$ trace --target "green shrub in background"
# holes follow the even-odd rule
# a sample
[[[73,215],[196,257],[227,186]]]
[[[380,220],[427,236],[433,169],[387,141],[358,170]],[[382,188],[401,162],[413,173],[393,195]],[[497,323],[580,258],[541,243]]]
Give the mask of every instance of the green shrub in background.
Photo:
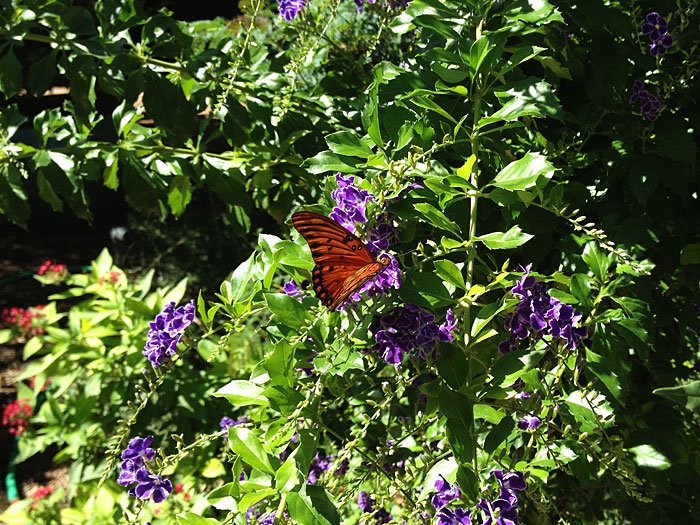
[[[142,375],[146,359],[134,345],[132,369],[118,380],[128,390],[145,381],[149,387],[140,393],[99,387],[126,408],[118,428],[102,423],[103,439],[95,442],[93,475],[75,476],[76,494],[63,516],[82,508],[88,515],[97,498],[109,498],[114,517],[157,523],[494,523],[667,523],[697,516],[697,410],[698,306],[697,123],[698,12],[694,3],[641,3],[489,1],[441,2],[414,0],[404,9],[365,4],[358,15],[352,2],[314,2],[289,20],[259,20],[274,7],[257,1],[235,37],[209,23],[182,24],[162,15],[147,17],[130,3],[104,2],[93,10],[69,7],[84,23],[79,30],[65,22],[65,4],[56,2],[7,14],[9,40],[1,60],[19,64],[17,41],[55,44],[41,66],[67,75],[73,103],[36,115],[37,146],[13,138],[21,120],[11,103],[5,108],[3,213],[20,224],[28,215],[25,185],[34,177],[43,199],[88,216],[83,184],[92,179],[123,189],[131,205],[143,212],[185,214],[191,191],[212,191],[228,205],[233,225],[254,235],[253,210],[264,209],[284,233],[260,232],[255,252],[223,283],[217,296],[197,299],[197,323],[189,326],[173,359]],[[363,212],[344,223],[370,244],[383,231],[401,278],[379,275],[374,294],[339,312],[328,312],[301,284],[314,266],[305,242],[282,225],[300,205],[326,214]],[[90,110],[98,89],[119,99],[106,124],[117,140],[95,140],[98,113]],[[167,404],[181,401],[206,424],[181,426]],[[25,80],[14,65],[0,89],[11,96]],[[232,406],[218,433],[214,397],[225,398]],[[144,328],[165,303],[154,303],[138,315]],[[198,373],[189,364],[195,352],[215,365]],[[262,351],[240,358],[240,341],[251,342]],[[27,76],[32,93],[42,92],[38,72]],[[234,358],[239,366],[225,375],[221,367]],[[123,454],[142,458],[123,466]],[[57,146],[44,139],[50,136],[67,140]],[[131,494],[112,483],[118,475]],[[209,105],[210,118],[195,116]],[[174,431],[175,451],[165,437]]]

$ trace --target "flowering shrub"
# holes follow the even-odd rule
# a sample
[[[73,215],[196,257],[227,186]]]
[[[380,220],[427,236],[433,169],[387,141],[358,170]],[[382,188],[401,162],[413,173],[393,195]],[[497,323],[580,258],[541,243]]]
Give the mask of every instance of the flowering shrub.
[[[0,211],[20,225],[29,218],[28,183],[56,210],[66,205],[83,217],[90,215],[86,189],[96,183],[120,190],[138,213],[181,216],[200,197],[241,235],[230,254],[233,270],[215,291],[204,290],[193,303],[183,302],[186,284],[151,291],[152,274],[125,276],[104,253],[88,275],[66,275],[66,289],[49,300],[73,302],[46,307],[46,330],[26,340],[27,377],[55,377],[44,403],[19,441],[20,462],[50,444],[59,446],[58,459],[70,459],[77,491],[71,502],[93,522],[157,520],[164,523],[421,523],[456,524],[693,522],[698,512],[693,478],[700,434],[693,421],[698,395],[697,237],[698,61],[694,39],[700,16],[694,4],[679,2],[664,17],[623,2],[362,2],[293,1],[279,3],[280,17],[263,2],[251,2],[235,25],[214,21],[187,23],[108,1],[83,6],[59,1],[40,6],[20,1],[0,18],[10,44],[0,51],[3,101]],[[299,209],[315,209],[351,231],[387,266],[337,311],[329,311],[306,285],[316,264],[289,220]],[[20,88],[37,95],[57,81],[70,83],[70,103],[43,111],[25,126],[16,102]],[[105,113],[94,102],[97,89],[121,104]],[[92,496],[108,499],[113,514],[100,516]],[[190,501],[172,495],[178,486],[196,487]],[[106,121],[113,137],[103,139],[97,123]],[[44,46],[46,56],[34,64],[36,46]],[[20,383],[17,397],[35,395]],[[638,100],[643,119],[631,115]]]
[[[44,309],[47,305],[38,305],[27,309],[15,307],[4,309],[0,312],[3,324],[11,326],[16,329],[25,334],[32,335],[36,335],[44,333],[44,324],[41,319],[45,317]]]

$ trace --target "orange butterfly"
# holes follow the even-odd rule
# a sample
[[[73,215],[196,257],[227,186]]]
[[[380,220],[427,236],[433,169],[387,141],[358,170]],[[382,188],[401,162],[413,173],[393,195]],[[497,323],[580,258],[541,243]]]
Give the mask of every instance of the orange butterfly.
[[[292,214],[292,223],[309,245],[315,264],[312,273],[312,284],[316,295],[327,308],[334,310],[390,264],[391,260],[386,254],[379,255],[378,261],[357,237],[330,218],[314,212],[301,211]]]

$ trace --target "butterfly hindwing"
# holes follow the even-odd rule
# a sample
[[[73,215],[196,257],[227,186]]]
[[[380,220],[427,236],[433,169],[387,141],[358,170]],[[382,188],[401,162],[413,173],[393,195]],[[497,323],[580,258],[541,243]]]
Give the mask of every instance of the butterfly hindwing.
[[[328,217],[316,213],[303,211],[293,214],[292,223],[308,243],[314,260],[316,264],[312,273],[312,285],[316,295],[327,308],[334,310],[384,268],[385,264],[376,261],[365,245],[353,234]]]

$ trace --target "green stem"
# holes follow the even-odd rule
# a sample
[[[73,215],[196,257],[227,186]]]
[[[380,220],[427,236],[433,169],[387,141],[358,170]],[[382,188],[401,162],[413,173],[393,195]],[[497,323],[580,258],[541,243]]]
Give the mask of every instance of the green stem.
[[[281,523],[281,519],[285,506],[286,506],[287,492],[283,492],[282,495],[281,499],[276,512],[274,520],[273,525],[277,525]]]

